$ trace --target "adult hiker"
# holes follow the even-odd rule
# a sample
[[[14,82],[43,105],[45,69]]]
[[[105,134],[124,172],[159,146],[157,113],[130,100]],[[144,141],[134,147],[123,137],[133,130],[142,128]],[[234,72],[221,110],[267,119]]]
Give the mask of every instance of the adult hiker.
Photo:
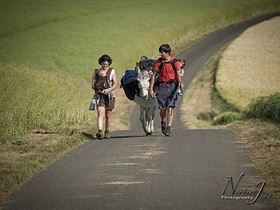
[[[110,132],[109,134],[111,120],[112,112],[115,106],[115,96],[114,91],[118,86],[116,71],[109,66],[112,64],[112,58],[108,55],[104,54],[99,58],[98,63],[100,64],[100,68],[94,70],[92,77],[92,88],[95,92],[94,98],[96,98],[97,104],[97,111],[98,115],[97,120],[97,124],[98,130],[96,134],[97,139],[101,139],[106,138],[106,139],[110,138]],[[105,128],[103,133],[103,126],[104,116],[105,118]]]
[[[164,44],[159,47],[159,52],[161,57],[156,61],[154,68],[154,73],[151,78],[150,85],[150,96],[156,96],[160,110],[161,126],[162,133],[166,136],[171,136],[171,128],[173,120],[173,109],[175,108],[177,99],[177,91],[180,86],[182,82],[181,75],[181,68],[182,64],[175,57],[171,55],[171,48],[168,44]]]

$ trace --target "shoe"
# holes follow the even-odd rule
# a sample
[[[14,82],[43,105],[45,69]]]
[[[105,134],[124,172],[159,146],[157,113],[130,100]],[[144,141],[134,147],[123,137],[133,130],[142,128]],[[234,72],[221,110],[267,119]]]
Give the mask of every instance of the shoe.
[[[161,130],[164,135],[166,135],[166,125],[164,121],[162,121],[161,124]]]
[[[96,137],[100,140],[104,139],[103,138],[103,131],[102,130],[98,130],[97,134],[96,132]]]
[[[171,136],[171,126],[167,126],[165,134],[165,136]]]
[[[106,139],[110,139],[111,137],[109,131],[110,130],[106,130],[104,134],[104,138]]]

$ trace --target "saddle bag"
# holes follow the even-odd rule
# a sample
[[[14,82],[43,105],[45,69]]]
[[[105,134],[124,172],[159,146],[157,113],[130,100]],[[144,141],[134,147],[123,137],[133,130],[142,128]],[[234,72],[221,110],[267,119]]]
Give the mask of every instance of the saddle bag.
[[[126,96],[129,100],[134,100],[135,96],[136,93],[137,95],[139,91],[138,84],[138,83],[136,79],[138,75],[138,74],[137,70],[126,70],[121,79],[121,89],[122,87]]]

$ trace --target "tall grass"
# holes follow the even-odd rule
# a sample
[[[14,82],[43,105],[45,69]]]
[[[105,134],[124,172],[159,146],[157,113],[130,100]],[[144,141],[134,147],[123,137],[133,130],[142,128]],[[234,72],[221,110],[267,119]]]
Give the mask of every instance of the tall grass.
[[[250,101],[260,96],[266,96],[280,91],[280,82],[279,69],[280,61],[279,57],[280,51],[280,28],[278,27],[280,23],[280,17],[275,17],[268,21],[265,21],[255,26],[248,29],[240,36],[231,43],[224,52],[219,63],[219,67],[217,73],[216,87],[220,95],[231,104],[240,110],[244,110],[246,106],[250,103]]]
[[[51,73],[43,71],[40,71],[29,68],[19,68],[15,66],[3,65],[5,66],[0,66],[0,87],[1,91],[0,100],[0,125],[0,132],[1,134],[0,139],[2,143],[8,141],[12,136],[22,134],[33,129],[56,129],[63,128],[63,126],[72,126],[76,124],[87,123],[92,123],[94,116],[93,114],[88,113],[88,105],[91,95],[89,86],[85,80],[78,79],[64,73]]]

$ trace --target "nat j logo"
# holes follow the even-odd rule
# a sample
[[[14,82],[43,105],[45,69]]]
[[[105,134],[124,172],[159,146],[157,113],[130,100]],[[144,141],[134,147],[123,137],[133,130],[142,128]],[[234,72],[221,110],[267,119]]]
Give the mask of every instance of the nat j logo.
[[[221,199],[226,200],[245,200],[248,205],[251,205],[258,201],[267,202],[272,198],[272,194],[270,193],[266,193],[263,191],[266,183],[267,182],[261,181],[256,184],[256,190],[239,190],[238,187],[240,183],[242,178],[245,174],[246,173],[242,173],[239,177],[235,186],[233,180],[232,176],[228,176],[226,184],[221,196]]]

